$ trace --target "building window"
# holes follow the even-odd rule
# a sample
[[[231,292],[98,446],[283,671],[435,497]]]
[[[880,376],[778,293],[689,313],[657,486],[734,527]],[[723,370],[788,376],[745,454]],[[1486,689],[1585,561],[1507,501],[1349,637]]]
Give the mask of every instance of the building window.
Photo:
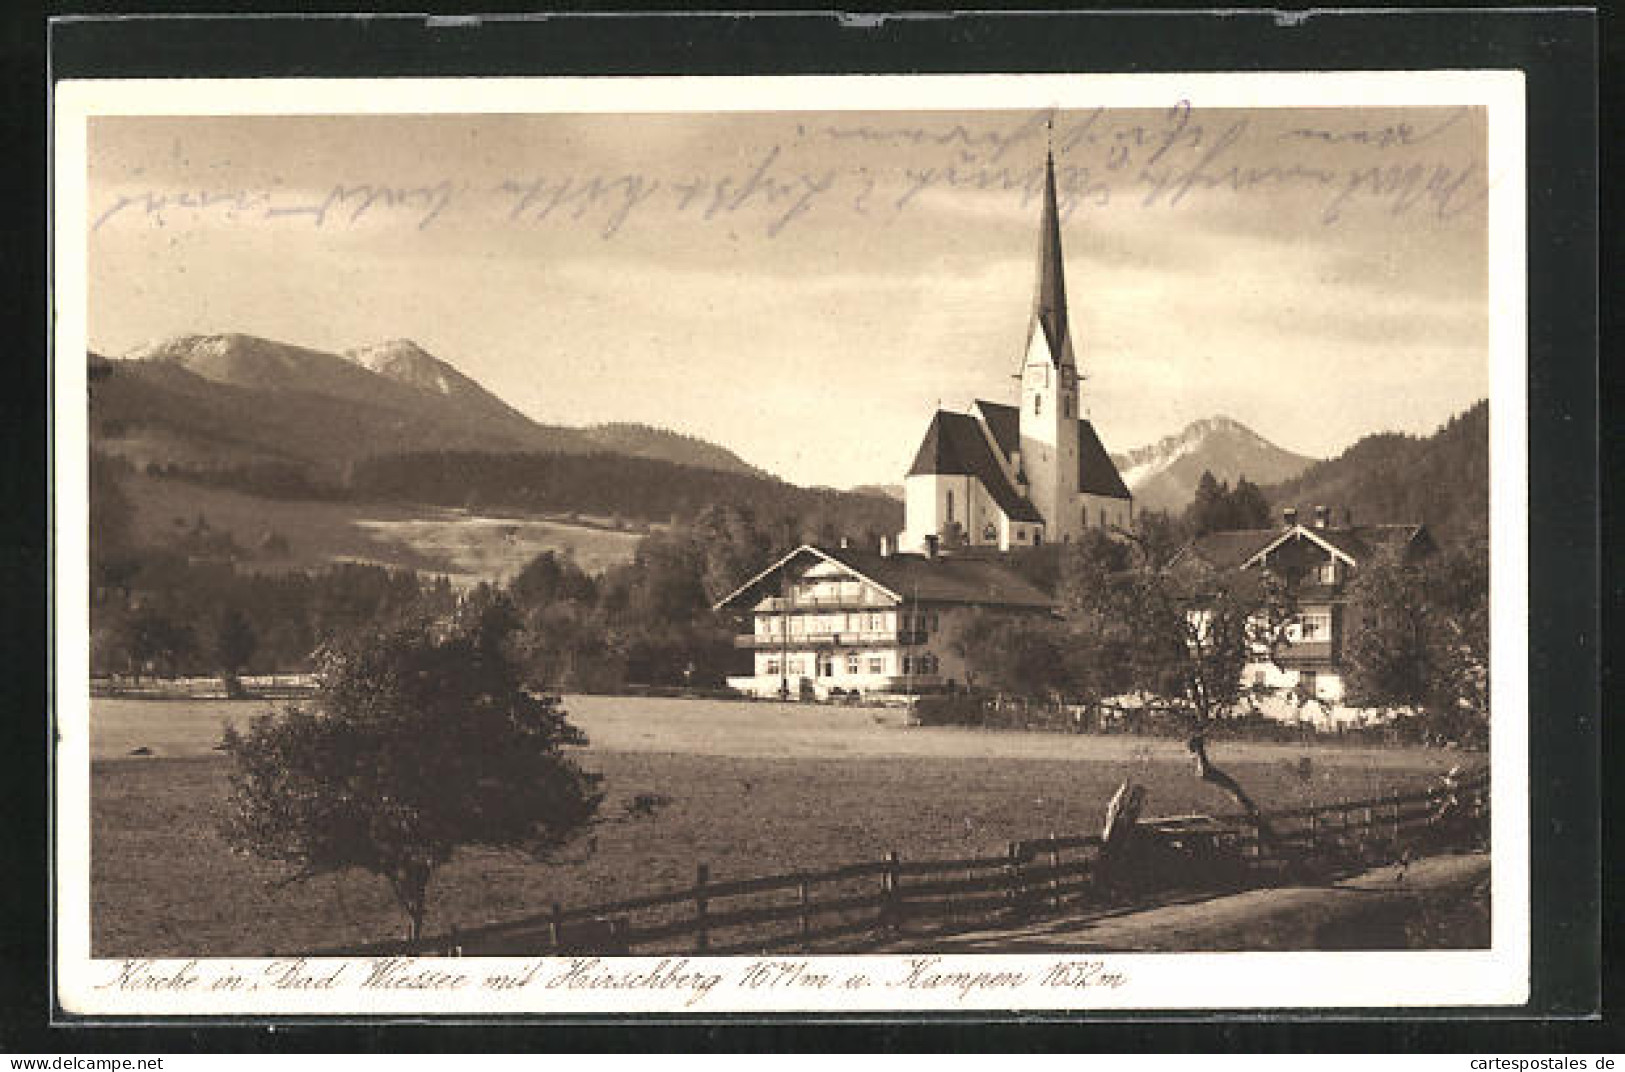
[[[954,494],[952,490],[946,490],[946,500],[945,517],[946,521],[952,523],[955,518],[955,509]]]
[[[869,673],[874,674],[882,674],[885,670],[885,663],[884,656],[869,656],[867,664]]]
[[[764,673],[767,675],[777,675],[780,671],[780,661],[776,658],[771,658],[766,661]]]
[[[1312,612],[1303,614],[1300,621],[1299,638],[1303,641],[1324,641],[1330,638],[1330,612]]]
[[[1319,570],[1319,579],[1324,583],[1330,584],[1336,582],[1337,578],[1337,564],[1335,559],[1330,559],[1322,564]]]
[[[1041,415],[1042,409],[1042,394],[1034,394],[1034,416]]]
[[[1066,418],[1070,418],[1072,414],[1071,399],[1069,395],[1063,394],[1061,399],[1062,409],[1062,416]]]
[[[928,614],[926,627],[928,631],[934,632],[938,630],[939,626],[939,615],[935,612]]]
[[[846,659],[846,670],[849,675],[856,675],[860,673],[860,656],[856,653],[848,653]]]
[[[983,537],[985,542],[990,543],[997,542],[998,534],[997,528],[994,523],[990,521],[985,526],[983,532]]]
[[[829,677],[833,676],[834,670],[834,662],[833,657],[827,654],[822,654],[817,657],[817,676],[822,677]]]
[[[913,672],[913,660],[911,656],[905,655],[902,658],[902,671],[904,675],[911,675]]]

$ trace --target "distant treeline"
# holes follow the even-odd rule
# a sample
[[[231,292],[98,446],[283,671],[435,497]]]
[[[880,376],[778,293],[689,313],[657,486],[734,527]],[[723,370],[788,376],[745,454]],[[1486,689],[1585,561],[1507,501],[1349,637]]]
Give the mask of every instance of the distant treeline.
[[[865,538],[898,531],[903,523],[903,505],[890,497],[795,486],[776,479],[675,464],[667,461],[605,453],[581,455],[452,451],[381,455],[355,463],[348,484],[357,498],[418,502],[443,506],[555,513],[568,511],[659,521],[693,518],[715,503],[749,511],[756,517],[794,517],[799,528],[812,532]]]

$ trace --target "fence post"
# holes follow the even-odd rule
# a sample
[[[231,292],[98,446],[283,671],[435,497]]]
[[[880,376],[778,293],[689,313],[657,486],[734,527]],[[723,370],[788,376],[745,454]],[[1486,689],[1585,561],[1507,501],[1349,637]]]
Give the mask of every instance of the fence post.
[[[1021,870],[1020,866],[1021,844],[1016,841],[1010,841],[1007,848],[1007,873],[1008,883],[1007,896],[1012,912],[1019,913],[1022,907],[1021,902]]]
[[[556,953],[562,946],[562,922],[563,910],[561,904],[555,901],[551,906],[551,917],[548,927],[550,943]]]
[[[1050,848],[1049,853],[1049,864],[1051,871],[1051,877],[1050,881],[1053,907],[1056,911],[1060,910],[1062,903],[1060,867],[1060,852],[1057,835],[1052,831],[1049,835]]]
[[[900,854],[894,850],[887,854],[886,863],[887,867],[883,875],[883,891],[885,899],[882,909],[883,918],[882,923],[884,929],[889,933],[897,933],[901,928],[900,869]]]
[[[801,881],[797,887],[798,902],[800,908],[798,924],[800,937],[805,941],[811,930],[810,919],[810,893],[809,884],[805,881]]]
[[[696,951],[703,953],[709,948],[709,938],[707,926],[708,904],[706,893],[709,877],[709,869],[707,863],[699,863],[696,867],[696,876],[694,893],[696,921],[695,943]]]

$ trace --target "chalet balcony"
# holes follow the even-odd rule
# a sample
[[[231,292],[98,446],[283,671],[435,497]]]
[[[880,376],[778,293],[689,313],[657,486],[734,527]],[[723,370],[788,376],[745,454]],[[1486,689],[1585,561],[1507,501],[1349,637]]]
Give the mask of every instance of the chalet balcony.
[[[924,644],[928,638],[925,632],[900,630],[893,632],[808,633],[792,633],[787,636],[776,634],[748,634],[735,637],[735,647],[753,650],[818,650],[839,648],[906,647]]]
[[[757,612],[778,612],[801,609],[834,610],[871,610],[895,606],[892,600],[878,596],[848,596],[840,597],[832,596],[818,597],[806,595],[788,597],[770,597],[756,607]]]
[[[1333,663],[1337,655],[1337,646],[1330,640],[1302,641],[1289,644],[1279,649],[1276,655],[1277,662],[1284,667],[1315,666],[1325,666]]]

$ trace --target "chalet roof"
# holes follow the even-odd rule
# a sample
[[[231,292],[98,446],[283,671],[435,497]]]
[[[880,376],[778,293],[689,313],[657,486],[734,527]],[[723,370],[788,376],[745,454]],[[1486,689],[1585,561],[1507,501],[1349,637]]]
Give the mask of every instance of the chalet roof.
[[[967,414],[937,411],[907,475],[972,475],[982,483],[1001,510],[1013,521],[1038,523],[1043,520],[1030,501],[1012,486],[976,418]]]
[[[825,552],[855,571],[911,601],[963,603],[980,605],[1049,608],[1055,605],[1050,595],[1005,564],[981,556],[961,558],[949,552],[932,559],[920,554],[900,553],[883,556],[876,551],[842,548]]]
[[[979,557],[958,557],[948,553],[932,559],[920,554],[900,553],[884,556],[875,551],[802,545],[765,569],[717,604],[717,608],[748,609],[765,596],[777,594],[785,571],[799,572],[820,561],[831,562],[882,588],[900,602],[930,602],[1048,610],[1054,606],[1053,597],[1001,562]]]
[[[1052,152],[1046,155],[1044,197],[1040,233],[1040,253],[1033,316],[1035,322],[1044,332],[1052,358],[1057,366],[1074,363],[1068,320],[1061,238]]]
[[[1322,543],[1356,564],[1389,547],[1405,548],[1418,540],[1430,542],[1423,524],[1407,523],[1316,528],[1302,525],[1285,528],[1222,531],[1210,533],[1195,539],[1176,555],[1171,565],[1193,558],[1215,569],[1231,569],[1241,567],[1296,535]]]
[[[1212,532],[1194,539],[1176,554],[1170,565],[1195,560],[1214,569],[1225,570],[1238,568],[1285,533],[1283,528],[1236,530]]]
[[[1081,419],[1079,423],[1079,490],[1088,493],[1127,500],[1132,496],[1089,420]]]

